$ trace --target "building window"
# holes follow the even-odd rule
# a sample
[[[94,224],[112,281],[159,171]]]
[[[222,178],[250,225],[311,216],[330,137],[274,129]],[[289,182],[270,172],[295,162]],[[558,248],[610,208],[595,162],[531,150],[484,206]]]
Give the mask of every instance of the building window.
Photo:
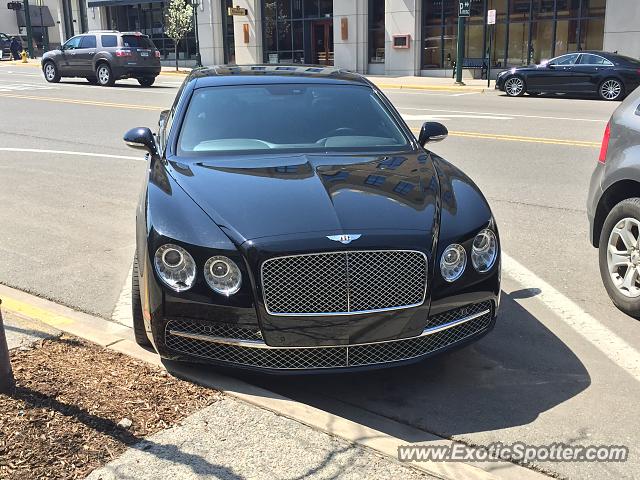
[[[369,54],[369,63],[384,63],[385,59],[385,0],[369,0],[368,18],[369,24],[368,36]]]
[[[404,163],[405,159],[401,157],[391,157],[382,161],[378,164],[378,168],[394,170],[400,166]]]
[[[267,0],[262,3],[263,11],[264,61],[268,63],[299,63],[333,65],[333,31],[332,10],[333,2],[324,0]]]
[[[406,195],[412,191],[414,189],[415,185],[411,183],[403,181],[401,181],[394,187],[393,191],[401,195]]]
[[[380,175],[369,175],[365,180],[365,184],[373,186],[379,186],[383,185],[385,181],[385,177]]]
[[[234,21],[234,17],[228,14],[228,9],[233,6],[233,0],[226,0],[221,2],[223,10],[222,15],[223,23],[222,27],[223,31],[224,60],[225,64],[235,64],[235,44]]]
[[[606,0],[471,0],[471,16],[467,19],[465,29],[465,58],[486,58],[491,55],[492,68],[502,68],[540,62],[568,52],[590,49],[599,50],[603,45]],[[422,69],[451,69],[456,56],[457,38],[457,2],[440,0],[423,0],[423,18]],[[486,11],[494,8],[497,12],[496,25],[490,30],[486,26]],[[493,30],[492,49],[489,53],[489,31]]]

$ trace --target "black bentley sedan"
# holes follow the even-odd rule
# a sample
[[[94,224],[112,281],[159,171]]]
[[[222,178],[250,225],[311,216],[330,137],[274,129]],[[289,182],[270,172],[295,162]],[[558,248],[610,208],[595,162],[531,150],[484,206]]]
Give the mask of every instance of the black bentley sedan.
[[[565,93],[574,94],[597,95],[604,100],[621,100],[640,85],[640,60],[618,54],[598,51],[582,51],[562,55],[537,65],[518,67],[503,71],[498,74],[495,88],[503,91],[509,96],[521,96],[525,94],[536,95],[542,93]]]
[[[132,288],[135,333],[138,343],[153,347],[163,358],[225,365],[274,372],[345,370],[410,363],[478,339],[493,327],[500,298],[500,247],[497,227],[488,204],[477,186],[458,169],[423,146],[447,137],[446,127],[436,123],[423,124],[418,141],[385,96],[364,77],[337,69],[312,66],[258,66],[197,68],[186,78],[171,109],[161,114],[157,136],[147,128],[133,128],[123,137],[128,145],[148,151],[149,170],[137,214],[137,245]]]

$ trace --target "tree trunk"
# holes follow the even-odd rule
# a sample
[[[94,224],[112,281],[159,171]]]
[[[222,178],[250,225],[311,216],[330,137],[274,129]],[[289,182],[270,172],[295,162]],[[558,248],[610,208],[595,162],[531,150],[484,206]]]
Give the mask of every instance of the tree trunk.
[[[2,313],[0,310],[0,393],[11,394],[15,388],[15,382],[11,366],[10,359],[3,322]],[[1,299],[0,304],[1,306]]]
[[[178,48],[179,40],[175,40],[175,66],[177,72],[178,70]]]

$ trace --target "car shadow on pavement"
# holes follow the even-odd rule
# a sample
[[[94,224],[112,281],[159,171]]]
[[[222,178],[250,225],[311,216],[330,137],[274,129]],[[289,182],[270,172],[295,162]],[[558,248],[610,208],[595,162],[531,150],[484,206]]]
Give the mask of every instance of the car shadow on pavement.
[[[570,399],[589,387],[591,380],[585,367],[574,353],[548,329],[504,292],[495,329],[479,341],[466,347],[405,367],[357,373],[298,376],[271,376],[234,372],[224,372],[247,382],[348,419],[362,423],[362,411],[373,413],[442,437],[497,430],[531,423],[542,413]],[[366,425],[379,429],[380,425]]]

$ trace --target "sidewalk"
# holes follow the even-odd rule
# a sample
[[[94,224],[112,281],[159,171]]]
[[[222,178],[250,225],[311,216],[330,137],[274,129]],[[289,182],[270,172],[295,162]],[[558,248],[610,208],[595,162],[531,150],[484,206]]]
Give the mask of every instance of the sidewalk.
[[[459,92],[470,92],[481,93],[494,90],[494,80],[491,85],[488,89],[486,80],[474,79],[464,79],[465,86],[456,85],[454,79],[446,77],[389,76],[382,76],[366,75],[366,77],[380,88],[387,89],[405,89],[438,91]],[[190,68],[180,68],[177,72],[173,66],[162,66],[161,75],[185,77],[191,70]],[[27,64],[19,61],[3,61],[0,66],[36,67],[40,68],[40,59],[30,59]]]
[[[211,478],[232,479],[259,479],[328,478],[351,479],[400,478],[409,480],[435,478],[377,453],[227,395],[221,395],[218,401],[187,417],[177,426],[158,432],[133,445],[115,459],[92,472],[87,478],[91,480],[135,479],[143,480],[207,479]],[[17,314],[3,307],[2,311],[10,349],[28,349],[41,340],[60,337],[61,331],[21,313]],[[129,401],[125,386],[113,380],[113,387],[125,404]],[[21,372],[24,366],[14,358],[14,371]],[[86,379],[88,385],[94,380],[88,375]],[[20,373],[16,377],[20,386]]]

